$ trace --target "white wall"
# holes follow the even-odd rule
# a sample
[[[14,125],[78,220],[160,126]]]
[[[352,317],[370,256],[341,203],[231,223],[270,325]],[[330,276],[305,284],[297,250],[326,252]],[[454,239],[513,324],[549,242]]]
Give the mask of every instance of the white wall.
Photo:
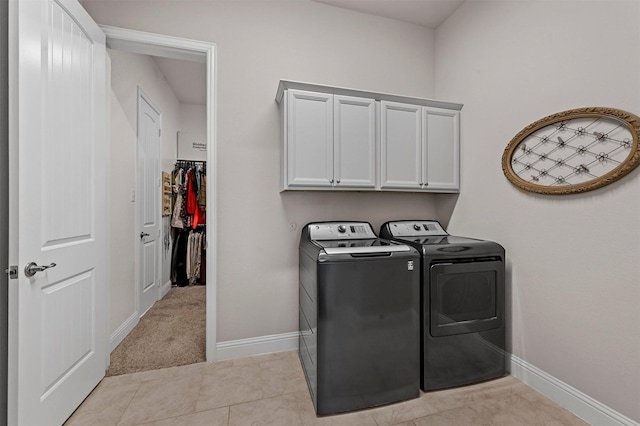
[[[179,160],[190,160],[207,161],[207,152],[197,148],[193,148],[193,143],[205,144],[207,137],[206,105],[188,104],[180,104],[180,132],[178,138],[178,146],[177,155]]]
[[[307,0],[266,2],[246,0],[217,2],[177,1],[86,1],[84,6],[98,23],[212,42],[217,44],[217,143],[217,199],[216,214],[218,219],[217,334],[219,342],[298,331],[298,244],[300,227],[309,221],[340,219],[369,220],[378,228],[384,220],[402,217],[435,217],[434,196],[410,194],[324,193],[279,193],[280,149],[278,107],[274,99],[279,80],[288,79],[423,97],[433,96],[433,31],[414,25],[344,10]]]
[[[162,113],[162,166],[164,171],[171,172],[176,156],[176,134],[179,128],[180,105],[176,97],[151,57],[114,50],[109,50],[111,61],[111,147],[109,214],[111,235],[110,308],[110,332],[112,336],[136,311],[136,283],[135,258],[139,240],[135,232],[135,204],[130,201],[130,190],[136,188],[136,168],[137,90],[139,86]],[[161,243],[162,275],[160,283],[164,285],[169,279],[169,271],[171,254]],[[163,218],[163,233],[165,229],[167,218]]]
[[[180,130],[196,134],[202,136],[202,140],[206,140],[206,105],[186,104],[182,103],[180,106]]]
[[[462,191],[453,210],[449,231],[495,240],[506,246],[511,297],[511,345],[513,354],[634,420],[640,421],[640,182],[640,168],[613,185],[581,195],[565,196],[544,196],[521,192],[509,183],[501,172],[501,155],[508,142],[521,128],[551,113],[584,106],[609,106],[640,114],[640,1],[477,1],[466,1],[436,32],[436,97],[463,101],[461,185]]]

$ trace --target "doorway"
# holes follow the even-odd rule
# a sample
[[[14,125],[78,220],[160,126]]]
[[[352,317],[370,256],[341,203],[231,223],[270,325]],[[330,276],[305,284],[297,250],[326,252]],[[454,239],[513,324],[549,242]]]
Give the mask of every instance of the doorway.
[[[115,52],[121,52],[165,58],[196,62],[206,69],[206,86],[205,93],[206,103],[203,107],[204,139],[206,146],[206,169],[208,180],[206,195],[207,202],[206,217],[207,224],[206,233],[207,248],[205,262],[207,270],[206,287],[206,361],[215,361],[215,297],[216,293],[215,260],[215,175],[213,174],[215,153],[215,134],[213,126],[213,117],[215,109],[214,96],[214,61],[215,47],[211,44],[109,27],[101,27],[107,36],[107,46]],[[127,299],[122,289],[116,290],[120,294],[112,294],[111,299],[110,342],[112,350],[131,332],[138,322],[142,312],[134,311],[118,302]],[[170,217],[163,217],[161,221],[161,239],[158,244],[161,253],[159,257],[161,278],[157,287],[161,297],[168,291],[166,268],[167,261],[171,261],[171,244],[169,222]],[[176,154],[170,161],[166,154],[162,152],[162,170],[168,170],[168,161],[172,163],[178,159]],[[142,194],[131,191],[127,201],[142,200]],[[112,120],[127,120],[118,112],[111,109]],[[119,130],[112,130],[112,141],[123,135],[113,134]],[[171,128],[165,120],[165,111],[163,111],[163,126]],[[118,245],[117,237],[113,237],[112,246]],[[135,234],[136,244],[140,242],[140,236]],[[112,151],[112,163],[119,160],[115,159]],[[112,182],[112,189],[118,183]],[[111,284],[115,281],[112,275]]]

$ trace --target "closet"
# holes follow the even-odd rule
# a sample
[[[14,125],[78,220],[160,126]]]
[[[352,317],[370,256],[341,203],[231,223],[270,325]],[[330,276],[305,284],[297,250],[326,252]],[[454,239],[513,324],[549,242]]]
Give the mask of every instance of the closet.
[[[205,161],[177,160],[171,177],[172,185],[172,209],[170,222],[173,242],[173,248],[171,266],[171,279],[172,285],[183,286],[201,284],[206,284],[206,191],[207,181]]]

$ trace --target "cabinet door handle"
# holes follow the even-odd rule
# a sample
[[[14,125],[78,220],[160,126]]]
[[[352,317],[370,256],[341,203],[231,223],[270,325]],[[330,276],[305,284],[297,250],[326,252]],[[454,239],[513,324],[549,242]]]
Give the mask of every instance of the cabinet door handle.
[[[334,182],[333,178],[332,180],[331,178],[330,183],[333,184]]]
[[[340,182],[342,181],[338,180],[337,179],[336,184],[340,184]]]

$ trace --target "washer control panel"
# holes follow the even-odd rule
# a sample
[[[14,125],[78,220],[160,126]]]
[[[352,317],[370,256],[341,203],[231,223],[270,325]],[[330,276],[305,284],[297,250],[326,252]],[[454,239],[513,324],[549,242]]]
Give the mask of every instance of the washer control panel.
[[[431,236],[447,236],[448,234],[437,221],[429,220],[423,221],[404,221],[392,222],[387,225],[392,236],[397,237],[408,237]]]
[[[309,231],[310,239],[319,241],[322,240],[360,239],[373,239],[377,238],[369,223],[365,222],[334,222],[330,223],[315,223],[309,224]]]

